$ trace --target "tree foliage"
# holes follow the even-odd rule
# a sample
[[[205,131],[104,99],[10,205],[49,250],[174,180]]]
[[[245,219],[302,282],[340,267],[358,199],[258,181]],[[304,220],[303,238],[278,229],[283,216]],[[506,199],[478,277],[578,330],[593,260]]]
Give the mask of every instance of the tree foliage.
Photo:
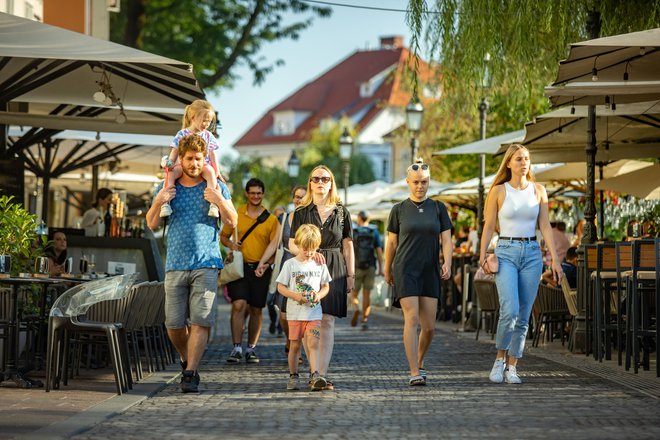
[[[246,66],[253,72],[255,84],[261,84],[265,78],[275,67],[284,64],[282,59],[269,60],[262,53],[266,44],[285,39],[298,39],[301,33],[313,23],[314,17],[327,17],[332,13],[330,8],[316,6],[297,0],[122,0],[121,14],[112,14],[111,25],[111,40],[133,47],[193,64],[196,76],[203,88],[214,89],[222,87],[231,87],[238,78],[236,71],[236,66]],[[300,21],[290,21],[290,15],[300,16]]]
[[[440,63],[443,75],[443,102],[436,117],[474,122],[470,141],[476,140],[479,126],[477,104],[484,95],[490,99],[488,136],[522,128],[524,123],[547,110],[549,104],[542,89],[555,79],[559,61],[567,56],[567,48],[572,43],[589,39],[585,26],[587,10],[600,11],[602,23],[600,37],[658,27],[660,23],[660,0],[621,1],[617,0],[451,0],[409,0],[408,24],[413,33],[411,48],[418,56],[424,41],[428,49],[427,58]],[[486,72],[484,58],[489,53],[488,71],[493,81],[490,89],[482,88]],[[459,123],[451,136],[445,132],[450,139],[463,142]],[[425,117],[425,127],[429,127],[429,119]],[[445,146],[442,141],[435,144]]]

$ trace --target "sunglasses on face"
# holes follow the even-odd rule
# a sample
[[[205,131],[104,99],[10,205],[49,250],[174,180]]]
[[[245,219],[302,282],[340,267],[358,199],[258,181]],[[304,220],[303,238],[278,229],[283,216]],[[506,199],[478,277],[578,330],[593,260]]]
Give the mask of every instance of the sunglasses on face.
[[[331,181],[331,177],[322,177],[314,176],[310,178],[311,183],[312,182],[317,183],[321,182],[325,184]]]
[[[410,170],[415,171],[416,171],[420,170],[425,171],[429,169],[429,167],[427,164],[423,163],[424,164],[413,164],[409,166]]]

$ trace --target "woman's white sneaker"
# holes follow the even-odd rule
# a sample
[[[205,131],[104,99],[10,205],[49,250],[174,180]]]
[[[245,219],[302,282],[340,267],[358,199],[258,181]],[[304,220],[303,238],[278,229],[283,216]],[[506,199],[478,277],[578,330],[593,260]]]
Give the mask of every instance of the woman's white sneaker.
[[[523,382],[520,378],[517,373],[516,367],[511,366],[510,365],[504,374],[505,376],[506,382],[510,384],[520,384]]]
[[[498,358],[495,362],[491,370],[489,377],[490,381],[497,383],[502,383],[504,379],[504,372],[505,366],[504,359]]]

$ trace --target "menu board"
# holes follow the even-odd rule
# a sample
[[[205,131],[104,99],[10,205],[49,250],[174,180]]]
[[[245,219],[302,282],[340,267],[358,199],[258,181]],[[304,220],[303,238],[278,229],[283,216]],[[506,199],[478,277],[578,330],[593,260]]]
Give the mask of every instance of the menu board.
[[[0,196],[6,195],[10,196],[14,196],[14,201],[24,204],[24,166],[23,159],[16,158],[11,160],[0,160]]]

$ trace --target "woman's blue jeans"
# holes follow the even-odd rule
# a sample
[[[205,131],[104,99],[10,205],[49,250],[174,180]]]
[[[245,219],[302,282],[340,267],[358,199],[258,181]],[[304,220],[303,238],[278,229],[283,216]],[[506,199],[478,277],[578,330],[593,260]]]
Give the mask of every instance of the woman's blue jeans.
[[[496,283],[498,291],[500,307],[500,314],[496,338],[496,349],[501,350],[508,350],[508,355],[518,359],[522,357],[531,312],[536,297],[542,271],[542,256],[539,244],[535,241],[500,240],[495,250],[499,263],[499,270],[496,276]]]

